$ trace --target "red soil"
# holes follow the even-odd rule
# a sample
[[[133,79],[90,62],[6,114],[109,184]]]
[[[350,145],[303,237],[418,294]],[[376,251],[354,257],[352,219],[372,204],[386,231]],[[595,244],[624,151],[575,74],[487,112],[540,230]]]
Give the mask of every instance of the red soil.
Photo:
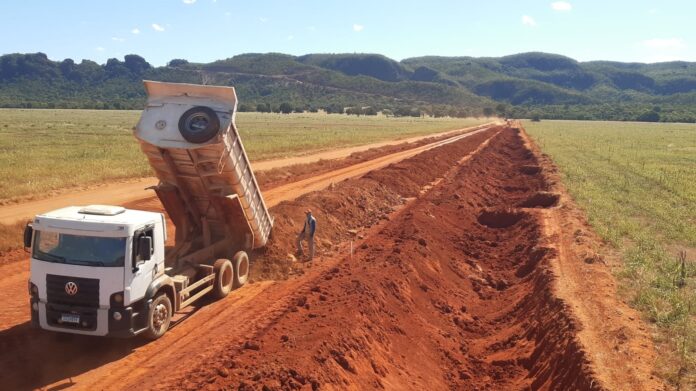
[[[578,328],[565,304],[554,296],[549,263],[556,253],[543,245],[544,237],[536,211],[505,209],[548,187],[540,173],[519,176],[519,167],[535,162],[517,133],[507,129],[494,138],[487,148],[399,213],[376,234],[366,239],[353,256],[327,271],[305,289],[295,292],[286,311],[267,327],[260,330],[245,343],[209,360],[161,385],[184,385],[188,388],[279,389],[492,389],[601,389],[575,336]],[[408,162],[409,170],[393,166],[401,175],[377,174],[384,184],[386,178],[420,177],[417,169]],[[449,154],[442,148],[432,166]],[[407,181],[400,190],[410,189]]]

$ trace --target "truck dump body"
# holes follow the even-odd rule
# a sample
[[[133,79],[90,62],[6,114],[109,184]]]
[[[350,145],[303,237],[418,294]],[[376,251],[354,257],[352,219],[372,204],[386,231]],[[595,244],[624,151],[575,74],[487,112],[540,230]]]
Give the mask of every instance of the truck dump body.
[[[144,81],[148,97],[147,104],[134,133],[161,183],[155,189],[167,212],[177,228],[177,241],[192,241],[201,236],[204,247],[224,239],[235,238],[243,248],[257,248],[266,245],[273,222],[264,201],[236,127],[235,118],[237,101],[234,88]]]

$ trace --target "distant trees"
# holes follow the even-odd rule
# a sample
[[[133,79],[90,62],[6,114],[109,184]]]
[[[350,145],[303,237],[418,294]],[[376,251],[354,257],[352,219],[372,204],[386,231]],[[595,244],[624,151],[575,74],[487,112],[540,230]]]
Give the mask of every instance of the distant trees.
[[[419,117],[421,116],[421,112],[420,110],[416,108],[404,107],[397,107],[393,112],[394,116],[401,117],[408,117],[406,116],[415,117]]]
[[[135,74],[141,74],[153,67],[142,57],[134,54],[128,54],[130,55],[125,55],[124,59],[124,63],[125,67]]]
[[[348,115],[354,115],[359,116],[363,114],[364,113],[362,108],[360,107],[350,107],[346,109],[345,112]]]
[[[378,112],[377,111],[374,107],[368,107],[363,110],[363,114],[365,115],[372,116],[377,115]]]
[[[186,65],[190,63],[186,60],[184,59],[173,59],[167,63],[167,67],[180,67]]]
[[[293,106],[290,104],[286,102],[284,102],[280,104],[278,111],[281,113],[285,114],[289,114],[293,112]]]
[[[243,103],[238,106],[238,111],[241,112],[252,112],[254,111],[254,107],[250,104],[247,104]]]
[[[659,122],[660,120],[660,115],[657,111],[653,110],[640,114],[637,118],[637,121],[644,122]]]
[[[506,117],[507,113],[507,107],[506,105],[501,103],[502,104],[498,104],[495,109],[496,114],[500,117]]]
[[[322,107],[322,109],[328,114],[336,113],[337,114],[343,114],[344,112],[344,108],[342,105],[336,104],[332,104]]]
[[[492,108],[488,107],[485,107],[483,110],[483,115],[486,117],[492,117],[494,112]]]

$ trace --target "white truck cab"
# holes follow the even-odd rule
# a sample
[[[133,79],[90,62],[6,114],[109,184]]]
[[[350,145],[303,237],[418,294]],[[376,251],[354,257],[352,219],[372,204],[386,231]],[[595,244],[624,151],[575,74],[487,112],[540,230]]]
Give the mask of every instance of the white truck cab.
[[[32,325],[45,330],[103,336],[132,336],[142,333],[152,339],[161,337],[169,327],[172,314],[210,293],[217,298],[225,297],[231,290],[246,284],[249,272],[248,251],[265,246],[274,223],[266,206],[235,124],[237,100],[234,88],[145,81],[148,102],[133,133],[160,183],[154,189],[176,230],[174,245],[166,248],[166,226],[163,214],[101,205],[64,208],[36,216],[24,233],[24,247],[31,247],[31,275],[29,284]]]
[[[114,206],[93,205],[85,207],[67,207],[36,216],[32,223],[30,292],[31,296],[32,322],[42,329],[103,336],[107,335],[126,336],[138,334],[146,328],[144,308],[148,289],[152,281],[165,273],[164,244],[166,240],[166,228],[163,213],[132,210]],[[140,250],[139,245],[148,246]]]

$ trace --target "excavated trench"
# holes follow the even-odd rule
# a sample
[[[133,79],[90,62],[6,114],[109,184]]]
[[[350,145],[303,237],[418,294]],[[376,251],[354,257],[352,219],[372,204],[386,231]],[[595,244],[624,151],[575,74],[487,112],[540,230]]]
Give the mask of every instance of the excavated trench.
[[[420,156],[375,172],[359,180],[346,181],[329,190],[277,207],[278,221],[291,227],[296,218],[290,211],[308,203],[322,212],[327,225],[358,221],[380,210],[373,223],[388,219],[380,229],[365,238],[353,254],[327,270],[289,298],[287,308],[272,321],[239,344],[162,383],[158,387],[257,389],[424,389],[489,390],[512,389],[596,390],[601,389],[576,338],[578,328],[565,304],[551,290],[554,279],[549,263],[558,254],[546,246],[538,208],[556,206],[559,198],[547,192],[549,188],[534,155],[526,148],[518,131],[507,128],[491,139],[487,146],[413,202],[397,212],[391,212],[398,197],[415,197],[428,182],[421,177],[461,157],[462,150],[454,146],[438,149],[439,159],[432,155]],[[329,232],[327,248],[345,239],[341,232]],[[276,245],[261,258],[272,259]],[[289,240],[281,233],[275,240]],[[383,195],[394,197],[384,202]]]
[[[518,207],[527,208],[549,208],[558,205],[561,196],[557,193],[547,192],[538,192],[528,198],[524,201],[518,204]]]

